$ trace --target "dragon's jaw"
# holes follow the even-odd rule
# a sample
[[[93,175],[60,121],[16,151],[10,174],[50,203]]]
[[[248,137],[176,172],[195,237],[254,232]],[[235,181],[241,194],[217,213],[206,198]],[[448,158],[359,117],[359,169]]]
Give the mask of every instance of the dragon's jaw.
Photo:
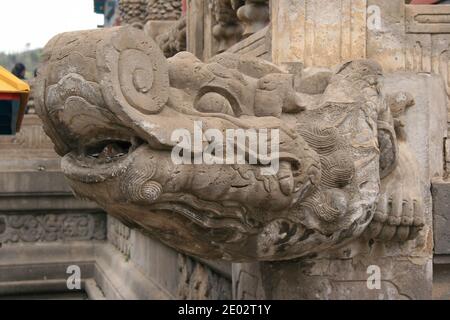
[[[239,56],[226,55],[210,63],[202,63],[191,54],[184,53],[167,61],[154,42],[139,31],[131,28],[113,28],[60,35],[51,41],[45,50],[43,66],[39,72],[37,109],[47,131],[63,158],[63,170],[76,194],[96,201],[109,212],[177,249],[206,258],[223,258],[234,261],[287,260],[337,247],[360,236],[373,217],[380,185],[377,113],[383,104],[380,96],[374,88],[379,72],[377,65],[363,61],[347,63],[332,77],[327,90],[311,107],[299,108],[293,84],[294,76],[258,60],[240,60]],[[201,136],[211,129],[216,133],[274,130],[279,136],[278,152],[271,153],[269,160],[279,164],[279,170],[269,175],[261,174],[266,165],[259,154],[251,160],[252,151],[246,143],[237,142],[231,150],[241,150],[245,161],[226,164],[191,163],[174,161],[173,152],[180,142],[172,136],[179,129],[191,137],[195,137],[196,123],[202,123]],[[191,160],[205,151],[190,147],[183,149],[183,158]],[[271,135],[257,141],[273,149]],[[258,69],[257,73],[245,73],[249,68]],[[284,121],[287,115],[292,121]]]

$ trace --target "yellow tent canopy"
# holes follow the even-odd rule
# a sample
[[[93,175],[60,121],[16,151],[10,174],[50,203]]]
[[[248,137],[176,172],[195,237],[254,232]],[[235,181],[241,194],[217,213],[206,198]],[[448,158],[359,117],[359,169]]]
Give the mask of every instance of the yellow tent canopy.
[[[29,97],[30,89],[29,85],[15,76],[0,65],[0,134],[14,134],[19,131],[22,123]],[[11,131],[7,131],[10,127]]]

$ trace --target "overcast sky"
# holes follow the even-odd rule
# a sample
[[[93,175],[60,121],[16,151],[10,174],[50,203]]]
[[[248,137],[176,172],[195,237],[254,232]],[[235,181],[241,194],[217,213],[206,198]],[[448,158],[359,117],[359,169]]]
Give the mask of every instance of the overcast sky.
[[[43,47],[53,36],[61,32],[88,29],[93,29],[103,24],[103,16],[94,13],[93,4],[94,0],[0,0],[0,52],[7,52],[7,53],[24,51],[29,43],[31,49]]]

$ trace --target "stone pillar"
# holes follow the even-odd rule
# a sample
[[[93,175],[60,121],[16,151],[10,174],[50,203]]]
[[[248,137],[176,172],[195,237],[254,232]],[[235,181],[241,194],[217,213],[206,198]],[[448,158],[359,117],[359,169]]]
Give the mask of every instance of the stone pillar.
[[[206,56],[205,52],[208,51],[212,52],[211,48],[212,44],[212,29],[213,23],[206,21],[206,17],[213,15],[208,15],[208,11],[212,11],[211,7],[206,6],[205,2],[201,0],[187,0],[187,46],[187,50],[202,60]],[[205,32],[208,28],[211,32]],[[207,26],[204,26],[206,22]]]
[[[365,236],[337,250],[327,252],[318,256],[283,262],[239,264],[233,264],[233,291],[235,299],[420,299],[428,299],[432,297],[433,255],[432,205],[430,190],[432,180],[443,176],[443,142],[446,136],[446,107],[447,101],[443,84],[439,76],[409,73],[386,75],[384,86],[385,94],[391,94],[403,90],[411,92],[416,104],[407,110],[403,120],[405,125],[405,141],[400,144],[400,148],[407,148],[418,158],[417,163],[412,163],[421,185],[421,190],[425,204],[425,227],[416,240],[401,243],[392,241],[382,242]],[[380,275],[380,287],[370,287],[370,276],[376,273]],[[402,188],[409,187],[403,184]]]
[[[242,22],[244,26],[243,36],[247,37],[257,32],[267,26],[270,21],[269,0],[246,0],[244,5],[237,10],[237,14],[239,18]]]
[[[432,67],[433,63],[438,64],[438,58],[432,58],[427,52],[441,46],[446,37],[433,35],[437,30],[431,30],[429,35],[418,34],[426,28],[425,24],[411,26],[415,8],[405,6],[404,1],[364,0],[320,1],[303,0],[299,1],[288,0],[284,1],[272,1],[272,48],[273,62],[279,64],[297,62],[303,62],[306,67],[333,67],[347,60],[365,58],[373,59],[382,64],[386,75],[384,86],[386,94],[402,91],[412,92],[416,104],[407,110],[403,120],[405,127],[405,140],[399,148],[409,148],[417,157],[417,177],[420,181],[426,208],[426,226],[417,239],[406,243],[380,242],[363,236],[358,240],[335,251],[294,261],[239,264],[233,264],[233,293],[235,299],[429,299],[432,295],[433,244],[431,182],[444,176],[444,144],[447,134],[447,102],[445,85],[439,76],[430,74],[437,67]],[[381,276],[380,287],[371,287],[371,276],[377,273]],[[429,45],[421,44],[432,37],[436,40]],[[388,74],[399,71],[410,71],[406,73]]]
[[[146,0],[122,0],[119,2],[119,6],[121,21],[122,25],[131,25],[140,29],[144,27],[148,15],[147,10],[147,4]]]
[[[237,43],[242,37],[242,28],[238,20],[238,17],[230,2],[225,0],[213,1],[213,15],[216,22],[217,22],[213,28],[212,32],[214,37],[218,43],[218,53],[224,52],[233,45]],[[209,18],[213,20],[213,17]]]
[[[368,57],[377,60],[382,65],[385,72],[391,72],[399,70],[405,70],[406,63],[405,50],[406,41],[405,26],[405,5],[403,0],[368,0],[368,18],[369,24],[367,30],[367,45]]]
[[[182,4],[181,0],[177,0],[165,1],[160,0],[156,1],[148,1],[146,9],[147,13],[146,21],[148,21],[145,25],[144,29],[152,38],[156,39],[160,35],[170,31],[176,24],[177,21],[181,18],[182,14]]]

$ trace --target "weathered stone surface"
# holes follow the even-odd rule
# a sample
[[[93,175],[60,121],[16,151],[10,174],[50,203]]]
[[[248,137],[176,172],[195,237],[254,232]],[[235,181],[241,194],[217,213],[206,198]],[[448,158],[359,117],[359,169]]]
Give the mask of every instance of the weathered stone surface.
[[[407,71],[440,74],[443,80],[448,95],[450,94],[449,85],[449,76],[448,67],[450,58],[448,49],[450,42],[448,18],[450,14],[447,6],[421,5],[405,5],[402,0],[391,1],[383,0],[370,0],[371,4],[379,6],[381,18],[383,23],[381,28],[368,31],[368,44],[367,57],[375,59],[383,65],[384,69],[390,72],[399,71]]]
[[[436,255],[434,259],[433,274],[433,300],[450,300],[450,260],[448,255],[444,255],[440,256]]]
[[[4,172],[25,171],[56,171],[60,170],[60,159],[54,151],[54,146],[48,136],[44,133],[41,120],[35,115],[26,115],[24,118],[21,131],[15,136],[0,136],[0,171]]]
[[[450,15],[450,6],[416,6],[410,5],[406,7],[406,31],[409,33],[431,33],[429,34],[438,33],[440,34],[445,33],[450,33],[450,24],[448,18]]]
[[[21,169],[16,169],[12,171],[0,172],[0,213],[25,212],[35,212],[39,211],[44,212],[73,210],[80,211],[91,211],[99,208],[95,203],[75,198],[62,172],[35,171],[29,171],[27,162],[22,163],[16,158],[11,161],[18,167],[27,167],[26,171],[18,171]],[[32,165],[40,164],[41,160],[44,165],[49,163],[37,158],[30,161]],[[59,167],[60,160],[57,161]],[[1,166],[6,169],[7,167]]]
[[[278,63],[300,61],[304,63],[305,67],[332,67],[346,60],[366,58],[366,34],[367,0],[341,0],[337,1],[319,0],[307,0],[303,1],[291,0],[284,1],[272,1],[272,48],[273,62]]]
[[[368,5],[374,8],[369,15],[372,26],[367,28],[367,47],[366,56],[375,59],[381,63],[386,72],[392,72],[401,70],[404,71],[406,62],[405,51],[410,49],[406,49],[405,29],[404,24],[405,18],[404,14],[405,10],[405,4],[403,0],[396,0],[392,1],[386,0],[369,0]]]
[[[240,42],[240,33],[226,32],[230,24],[239,29],[234,12],[264,1],[215,1],[232,10],[215,11],[202,0],[188,1],[187,26],[187,48],[205,63],[184,52],[165,62],[151,40],[131,31],[128,38],[116,31],[63,35],[48,46],[46,64],[40,77],[48,80],[38,107],[51,136],[64,160],[65,171],[77,193],[92,198],[130,227],[137,228],[175,248],[198,256],[250,262],[233,266],[233,297],[240,299],[268,298],[307,299],[415,299],[431,297],[433,235],[431,181],[440,189],[448,162],[447,117],[448,69],[448,12],[435,6],[405,6],[404,0],[272,1],[272,25],[261,30],[263,15],[252,20],[240,13],[247,38]],[[239,168],[192,166],[187,169],[169,162],[167,153],[174,145],[169,134],[176,128],[187,128],[191,135],[194,120],[202,120],[207,129],[281,128],[284,157],[280,162],[282,173],[264,182],[255,173],[259,164],[241,164]],[[206,297],[207,288],[227,288],[228,284],[195,261],[177,254],[168,254],[168,265],[179,265],[181,283],[167,282],[169,289],[161,297],[217,298],[217,291]],[[124,261],[131,260],[138,269],[149,265],[148,249],[153,247],[142,234],[136,242],[131,231],[118,222],[110,239]],[[77,109],[102,132],[100,141],[92,141],[95,131],[71,121],[75,113],[70,109]],[[367,286],[369,266],[379,266],[381,274],[381,289],[369,290]],[[182,46],[170,47],[182,32],[163,36],[160,40],[166,56],[172,56]],[[439,272],[438,297],[446,296],[446,266],[444,262]],[[437,252],[445,258],[447,247],[438,234],[434,234]],[[344,62],[359,58],[375,59],[386,72],[382,77],[378,64],[365,61]],[[436,232],[447,227],[439,214],[435,219]],[[307,180],[313,184],[299,195],[294,186],[304,188]],[[69,88],[76,91],[72,98],[59,93]],[[65,42],[77,56],[65,55]],[[440,200],[432,204],[440,211],[446,211]],[[300,174],[293,164],[297,161],[304,166]],[[257,260],[290,260],[286,262],[251,262]],[[213,36],[214,25],[219,32],[222,38]],[[208,59],[226,49],[228,53]],[[183,152],[195,154],[198,150],[190,149]],[[126,48],[142,52],[125,53]],[[162,282],[153,288],[167,288]],[[132,287],[139,289],[135,277]],[[262,62],[258,57],[277,63]],[[5,225],[0,218],[0,232]],[[251,32],[253,21],[258,28]],[[51,112],[63,105],[59,113]],[[319,172],[307,171],[314,166]],[[72,41],[80,37],[84,43]],[[92,108],[97,120],[93,123]]]
[[[134,27],[142,29],[148,19],[147,0],[120,0],[119,3],[120,18],[123,25],[131,25]]]
[[[99,208],[93,203],[75,198],[60,168],[60,158],[54,150],[54,145],[44,133],[41,120],[35,115],[25,115],[21,132],[13,137],[0,136],[0,214],[9,214],[18,212],[29,213],[57,211],[61,212],[72,210],[79,212],[93,210]]]
[[[380,63],[385,72],[407,71],[440,74],[443,79],[448,94],[450,94],[449,85],[449,46],[450,42],[448,18],[449,14],[447,6],[423,5],[405,5],[405,0],[315,1],[275,1],[272,7],[272,39],[273,61],[277,63],[296,61],[302,61],[306,67],[330,67],[350,59],[361,58],[373,59]]]
[[[404,124],[405,138],[412,151],[417,155],[417,159],[419,163],[420,175],[428,187],[431,183],[431,180],[440,178],[444,176],[444,143],[447,136],[447,107],[448,101],[445,92],[445,87],[439,75],[433,74],[416,74],[412,72],[399,72],[386,77],[385,83],[386,93],[389,94],[400,91],[402,88],[412,94],[414,101],[414,106],[408,108],[403,117]]]
[[[270,30],[271,28],[267,27],[244,39],[227,49],[227,52],[241,55],[243,57],[247,57],[254,58],[256,57],[271,61],[271,40],[269,36]]]
[[[164,53],[165,56],[169,58],[182,51],[186,51],[186,20],[187,19],[183,18],[176,22],[158,21],[150,21],[146,26],[146,33],[150,36],[155,39]]]
[[[227,279],[219,275],[204,265],[180,254],[178,264],[179,276],[178,295],[179,299],[188,300],[231,300],[232,296],[231,287],[231,282]]]
[[[216,23],[212,29],[212,33],[218,44],[218,49],[217,54],[226,51],[230,47],[238,42],[242,37],[243,29],[238,20],[236,10],[232,8],[231,2],[228,0],[214,0],[212,3],[214,16]]]
[[[96,241],[74,241],[70,242],[55,242],[37,243],[5,244],[1,247],[0,264],[0,297],[9,296],[21,296],[29,294],[41,294],[45,293],[52,294],[69,293],[67,287],[67,268],[71,265],[76,265],[80,267],[82,279],[82,289],[86,289],[86,282],[93,278],[95,269],[93,264],[95,253],[95,246],[100,243]]]
[[[432,295],[432,282],[433,232],[442,232],[447,227],[440,216],[434,216],[434,231],[432,229],[433,224],[430,189],[432,179],[443,175],[443,144],[435,141],[444,141],[446,134],[446,104],[445,91],[439,77],[422,74],[403,73],[385,75],[384,84],[384,92],[388,100],[398,123],[402,122],[402,127],[397,129],[400,149],[407,148],[417,156],[416,163],[401,156],[399,166],[400,170],[405,163],[417,173],[414,177],[404,173],[399,176],[397,170],[383,180],[382,189],[386,190],[382,197],[387,196],[395,201],[398,193],[403,193],[402,199],[407,199],[411,184],[418,185],[423,196],[425,207],[424,221],[426,226],[419,234],[415,241],[406,242],[380,241],[373,237],[375,231],[381,239],[388,240],[395,236],[393,220],[379,229],[376,222],[383,218],[378,209],[376,214],[364,237],[332,252],[326,252],[315,258],[308,258],[285,263],[243,264],[235,264],[233,270],[233,283],[235,296],[242,299],[267,298],[284,299],[429,299]],[[367,286],[368,269],[371,265],[379,267],[381,274],[381,285],[379,289],[369,290]],[[438,289],[441,297],[446,291],[445,272],[440,271]],[[446,242],[444,238],[439,245],[439,236],[435,234],[436,247],[434,252]],[[401,89],[405,90],[411,94],[391,95]],[[445,207],[445,202],[441,194],[439,203]],[[411,178],[420,179],[419,183],[407,181]],[[439,205],[434,195],[433,206]],[[399,117],[396,110],[403,110]],[[442,185],[436,180],[437,186]],[[392,187],[392,181],[397,181]],[[415,102],[411,106],[411,99]]]
[[[134,230],[130,230],[115,219],[108,218],[108,241],[100,241],[93,239],[89,241],[79,241],[75,239],[67,239],[63,241],[40,241],[36,242],[4,243],[0,249],[0,298],[16,295],[22,296],[35,293],[46,294],[70,292],[67,289],[68,266],[80,266],[82,288],[91,300],[114,299],[144,300],[171,299],[226,299],[231,297],[231,268],[228,264],[226,272],[218,272],[214,262],[200,262],[182,255]],[[128,255],[124,255],[123,246],[118,246],[117,237],[121,237],[128,242]],[[2,217],[0,217],[0,232],[2,227]]]
[[[302,93],[313,95],[323,94],[327,87],[332,76],[332,72],[328,69],[324,68],[308,68],[303,70],[300,78],[297,82],[295,86],[296,90]]]
[[[63,213],[61,214],[20,214],[0,215],[0,244],[15,243],[23,242],[28,243],[61,241],[104,240],[106,236],[105,216],[101,214],[71,214]]]
[[[126,262],[139,270],[146,279],[150,279],[154,285],[160,289],[162,293],[169,297],[177,299],[212,300],[231,298],[231,268],[229,264],[224,268],[217,268],[214,262],[206,261],[202,262],[178,253],[171,249],[135,230],[131,230],[114,218],[108,217],[108,240],[122,256],[113,255],[109,252],[105,252],[105,257],[98,261],[105,259],[111,259],[112,263]],[[137,283],[130,285],[124,281],[123,285],[132,292],[141,292],[146,286]],[[112,272],[127,272],[126,264],[117,271],[111,268]],[[154,299],[150,296],[146,297],[143,291],[138,299]],[[217,271],[221,269],[227,271]]]
[[[365,60],[352,61],[339,66],[325,81],[324,92],[314,100],[303,100],[306,96],[294,91],[295,76],[262,60],[245,58],[228,54],[216,57],[208,63],[202,63],[191,54],[182,53],[166,61],[157,46],[140,31],[131,27],[63,34],[53,39],[46,48],[44,64],[40,71],[40,85],[37,109],[63,158],[63,168],[74,190],[80,195],[94,200],[112,214],[130,225],[143,227],[149,234],[182,251],[205,258],[221,258],[234,261],[287,260],[341,246],[361,235],[376,215],[380,217],[376,222],[381,231],[372,233],[375,239],[403,241],[414,239],[423,224],[422,195],[415,180],[411,179],[408,192],[399,194],[394,186],[401,181],[396,177],[392,187],[378,188],[392,174],[414,178],[414,167],[406,164],[414,157],[399,147],[389,106],[380,91],[382,84],[381,68],[376,62]],[[272,155],[271,161],[279,162],[280,167],[277,173],[261,177],[259,172],[265,168],[259,155],[255,154],[246,143],[237,146],[256,159],[234,167],[218,163],[214,165],[187,165],[173,163],[169,150],[178,145],[171,137],[176,129],[185,128],[189,134],[195,134],[194,121],[201,121],[204,128],[223,130],[232,129],[270,129],[279,131],[281,152]],[[393,209],[377,200],[391,198],[395,194]],[[184,153],[195,155],[199,150],[185,148]],[[410,206],[402,209],[396,203],[402,201]],[[69,54],[60,59],[62,53],[68,50]]]
[[[244,37],[247,37],[265,28],[269,24],[270,20],[270,15],[269,0],[247,0],[245,2],[237,0],[239,1],[231,1],[233,5],[233,9],[237,10],[237,15],[244,27],[243,34]]]
[[[433,202],[434,233],[435,245],[434,250],[436,254],[450,254],[450,183],[446,182],[435,181],[432,186]]]
[[[431,260],[416,259],[413,263],[409,258],[400,259],[393,257],[378,258],[373,253],[350,259],[334,260],[308,259],[299,261],[236,265],[236,274],[235,292],[237,298],[246,300],[255,299],[275,299],[289,300],[293,299],[324,300],[359,300],[363,299],[380,300],[429,299],[431,295],[431,280],[432,275],[431,268]],[[370,274],[368,271],[370,266],[379,266],[381,271],[380,288],[372,288],[368,284]]]
[[[147,5],[147,12],[148,14],[147,19],[152,20],[177,20],[181,17],[182,11],[182,0],[147,0],[148,4]]]

